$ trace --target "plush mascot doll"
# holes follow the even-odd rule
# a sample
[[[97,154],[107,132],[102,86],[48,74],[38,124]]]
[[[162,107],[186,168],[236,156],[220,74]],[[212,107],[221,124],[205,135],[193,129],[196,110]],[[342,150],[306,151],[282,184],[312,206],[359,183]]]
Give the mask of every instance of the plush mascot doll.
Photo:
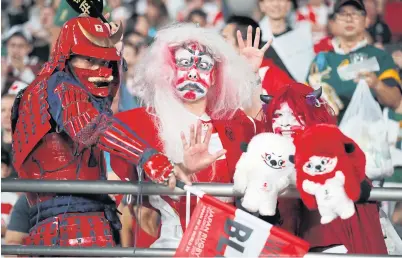
[[[305,130],[304,133],[296,137],[294,142],[296,149],[295,157],[296,177],[297,180],[296,185],[305,204],[310,210],[317,208],[321,216],[321,224],[328,224],[339,216],[343,219],[350,218],[355,212],[354,201],[358,201],[360,194],[360,183],[365,179],[365,157],[362,151],[353,140],[347,137],[334,125],[322,124],[318,124]]]
[[[295,149],[291,139],[277,134],[269,133],[262,133],[253,137],[247,147],[247,150],[242,155],[237,164],[234,179],[234,191],[245,194],[241,205],[247,210],[251,212],[258,212],[264,216],[271,216],[275,215],[277,203],[278,194],[288,186],[295,171],[293,161]]]

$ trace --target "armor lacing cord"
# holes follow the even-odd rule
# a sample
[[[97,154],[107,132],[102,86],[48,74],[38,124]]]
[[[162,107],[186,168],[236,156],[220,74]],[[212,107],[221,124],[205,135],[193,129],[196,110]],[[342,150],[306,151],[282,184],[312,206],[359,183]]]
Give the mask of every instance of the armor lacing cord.
[[[80,152],[78,163],[76,169],[76,180],[78,180],[78,178],[80,170],[81,164],[83,157],[83,153],[85,149],[84,150]],[[64,219],[66,214],[68,211],[70,204],[72,196],[72,194],[70,194],[66,210],[65,211],[62,216],[62,220]],[[38,217],[39,219],[39,216]]]
[[[136,200],[136,205],[137,215],[134,211],[135,220],[136,218],[137,221],[134,234],[134,253],[136,252],[137,244],[137,239],[140,228],[141,219],[141,215],[140,208],[141,208],[143,203],[142,188],[142,182],[143,170],[141,165],[137,165],[138,182],[137,184],[139,188],[139,189]]]

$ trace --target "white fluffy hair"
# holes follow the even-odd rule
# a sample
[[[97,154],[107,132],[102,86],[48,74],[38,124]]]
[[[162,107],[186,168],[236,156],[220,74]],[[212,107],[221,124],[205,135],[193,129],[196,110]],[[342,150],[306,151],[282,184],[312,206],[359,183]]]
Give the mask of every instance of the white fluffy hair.
[[[210,88],[207,94],[207,109],[212,119],[230,119],[239,108],[246,108],[251,105],[253,92],[256,87],[255,83],[256,77],[246,59],[238,54],[232,46],[227,43],[216,31],[198,27],[192,24],[182,24],[170,25],[158,32],[154,42],[140,60],[136,66],[134,82],[129,90],[142,99],[143,104],[149,112],[157,117],[157,125],[159,136],[163,141],[165,154],[175,162],[182,162],[183,154],[180,132],[188,133],[190,125],[195,124],[199,118],[187,111],[182,102],[175,94],[175,72],[170,49],[181,47],[186,43],[193,42],[206,47],[208,53],[212,55],[217,69],[215,85]]]

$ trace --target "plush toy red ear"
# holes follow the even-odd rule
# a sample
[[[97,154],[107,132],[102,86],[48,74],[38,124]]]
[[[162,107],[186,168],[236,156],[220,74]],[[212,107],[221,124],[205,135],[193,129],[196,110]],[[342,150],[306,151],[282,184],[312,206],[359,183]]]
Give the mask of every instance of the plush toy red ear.
[[[365,155],[361,148],[350,138],[342,134],[344,139],[345,152],[346,154],[349,158],[351,163],[355,168],[359,182],[363,181],[366,177],[365,169],[366,161]]]
[[[248,144],[244,142],[242,142],[240,148],[242,151],[243,152],[247,152]]]
[[[349,153],[353,153],[355,149],[355,145],[352,143],[346,143],[344,144],[345,148],[345,152],[351,154]]]

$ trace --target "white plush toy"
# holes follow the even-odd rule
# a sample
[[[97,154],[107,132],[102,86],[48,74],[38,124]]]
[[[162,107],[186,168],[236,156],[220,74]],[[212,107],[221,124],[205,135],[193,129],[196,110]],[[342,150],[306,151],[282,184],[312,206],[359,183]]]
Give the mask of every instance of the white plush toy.
[[[293,157],[295,152],[295,148],[291,138],[281,136],[281,135],[270,133],[262,133],[253,137],[247,147],[247,151],[242,154],[236,166],[234,178],[234,191],[245,194],[241,204],[245,209],[251,212],[258,212],[264,216],[271,216],[275,215],[277,203],[278,194],[288,186],[294,176],[295,172],[293,161]]]
[[[354,203],[347,195],[344,188],[345,180],[345,176],[341,171],[337,171],[334,177],[326,180],[324,184],[316,183],[307,179],[303,181],[302,186],[304,191],[307,193],[315,196],[319,212],[321,216],[321,223],[326,224],[337,218],[339,216],[343,219],[347,219],[354,215],[355,211]]]

